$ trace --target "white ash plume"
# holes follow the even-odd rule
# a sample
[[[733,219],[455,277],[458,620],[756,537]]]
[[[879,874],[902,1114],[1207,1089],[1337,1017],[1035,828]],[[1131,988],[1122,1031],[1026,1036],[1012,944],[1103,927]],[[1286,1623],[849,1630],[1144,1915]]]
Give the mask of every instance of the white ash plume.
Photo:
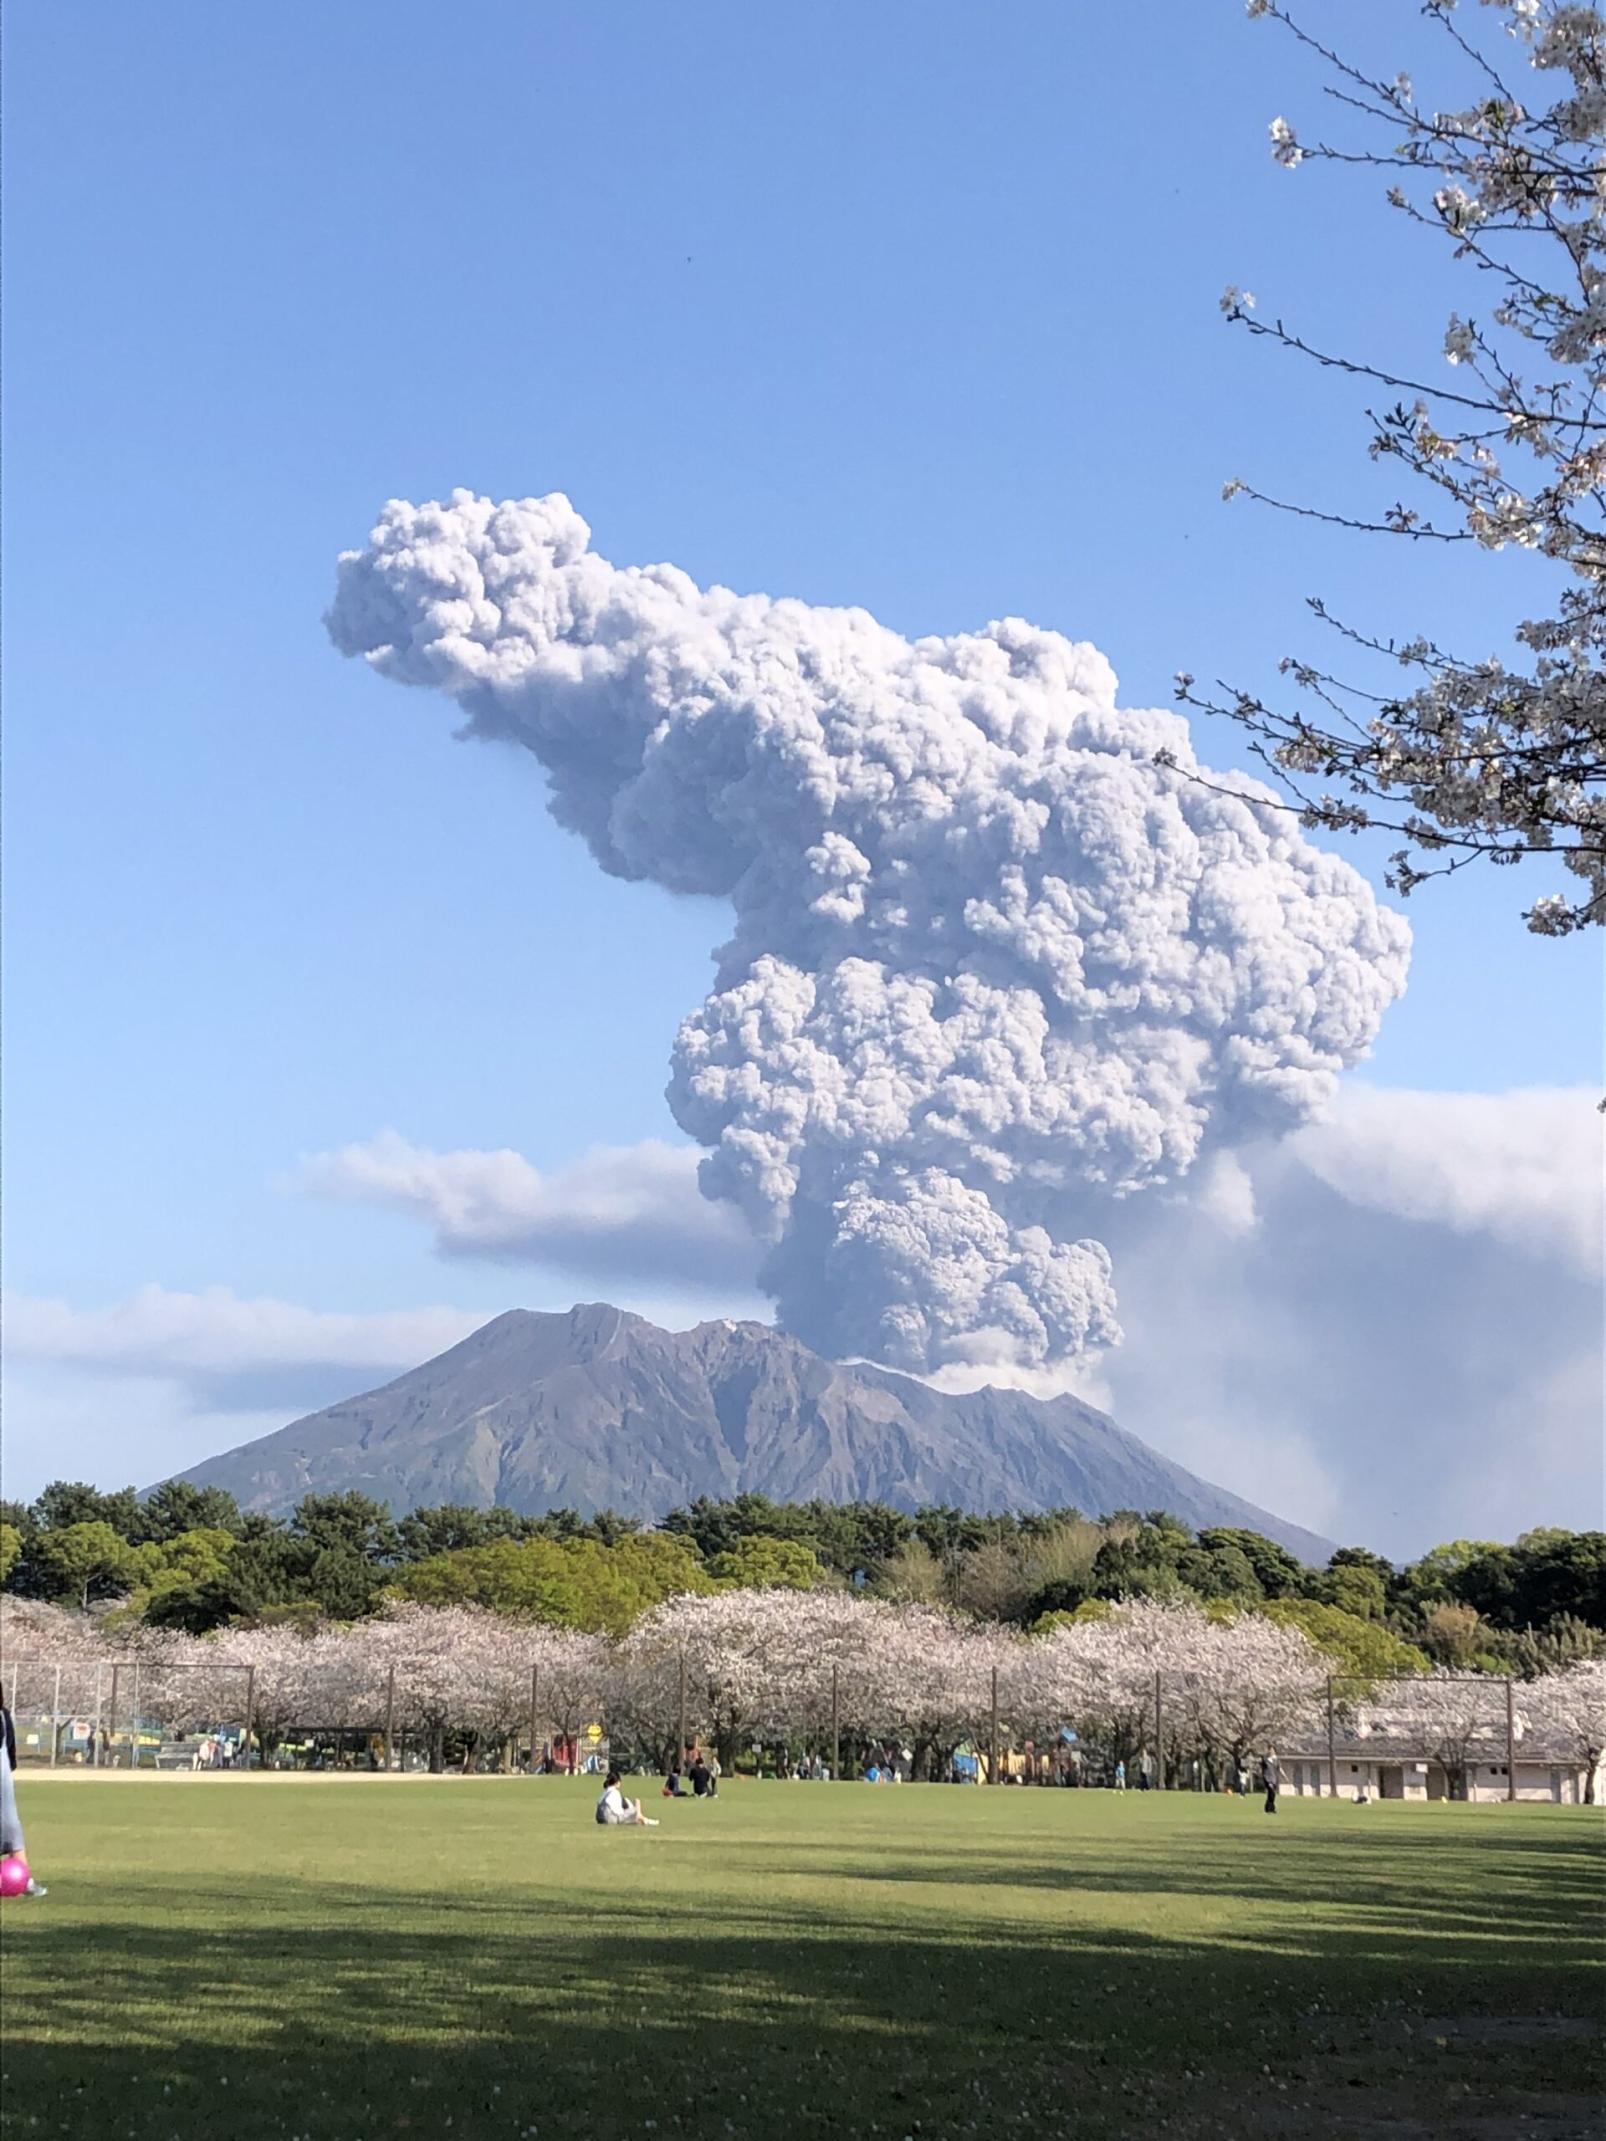
[[[463,708],[467,735],[522,743],[548,770],[552,811],[613,874],[731,900],[736,921],[710,996],[677,1036],[669,1096],[676,1121],[704,1147],[702,1190],[738,1208],[766,1248],[760,1275],[783,1324],[822,1350],[920,1370],[980,1357],[1040,1368],[1118,1341],[1110,1257],[1088,1233],[1111,1199],[1184,1179],[1202,1155],[1309,1121],[1369,1044],[1406,975],[1409,933],[1348,864],[1309,845],[1287,814],[1194,784],[1187,724],[1170,712],[1117,710],[1114,673],[1097,650],[1010,618],[973,633],[911,641],[857,611],[701,588],[676,567],[616,568],[589,548],[589,528],[562,495],[496,504],[460,490],[445,504],[388,504],[364,549],[344,555],[328,627],[337,646],[394,680],[441,689]]]

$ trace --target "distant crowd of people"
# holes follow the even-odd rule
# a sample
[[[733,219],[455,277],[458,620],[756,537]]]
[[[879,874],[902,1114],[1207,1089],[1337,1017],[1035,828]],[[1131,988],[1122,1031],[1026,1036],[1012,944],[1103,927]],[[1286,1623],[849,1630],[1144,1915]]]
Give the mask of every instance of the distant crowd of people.
[[[717,1754],[706,1753],[696,1744],[672,1754],[660,1793],[663,1798],[712,1800],[717,1798],[722,1768]],[[595,1818],[600,1826],[657,1826],[657,1821],[646,1815],[640,1801],[624,1797],[620,1770],[610,1767],[606,1775],[603,1790],[597,1802]]]
[[[717,1755],[706,1754],[695,1745],[671,1757],[662,1788],[663,1798],[717,1798],[721,1767]],[[648,1826],[658,1825],[643,1813],[640,1801],[623,1797],[621,1771],[610,1767],[596,1811],[598,1824]],[[778,1779],[796,1781],[831,1780],[831,1768],[817,1755],[796,1760],[783,1756],[775,1771]],[[871,1784],[902,1783],[906,1769],[893,1750],[874,1752],[862,1771],[862,1780]],[[1275,1815],[1281,1787],[1280,1761],[1274,1749],[1268,1749],[1258,1762],[1258,1789],[1264,1793],[1264,1812]],[[945,1781],[964,1783],[981,1781],[979,1758],[955,1756]],[[1145,1749],[1135,1763],[1136,1789],[1147,1792],[1158,1784],[1156,1759]],[[1056,1782],[1083,1783],[1081,1754],[1074,1751],[1056,1772]],[[1117,1793],[1128,1790],[1128,1764],[1121,1758],[1107,1774],[1110,1785]],[[1250,1797],[1252,1777],[1242,1761],[1233,1772],[1237,1795]],[[1010,1773],[1000,1781],[1019,1784],[1023,1778]],[[1191,1780],[1197,1790],[1202,1781],[1197,1774]]]

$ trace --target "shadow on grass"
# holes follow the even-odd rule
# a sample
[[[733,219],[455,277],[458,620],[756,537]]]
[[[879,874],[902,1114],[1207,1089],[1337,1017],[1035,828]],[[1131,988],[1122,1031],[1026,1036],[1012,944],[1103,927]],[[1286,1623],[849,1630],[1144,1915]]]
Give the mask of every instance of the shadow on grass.
[[[1179,1854],[1172,1839],[1120,1839],[1119,1858],[1099,1853],[1098,1840],[1083,1838],[1057,1852],[1013,1853],[996,1845],[882,1856],[873,1864],[816,1844],[808,1868],[815,1877],[947,1887],[954,1883],[1063,1893],[1221,1898],[1306,1912],[1313,1907],[1410,1915],[1415,1932],[1491,1934],[1541,1945],[1590,1946],[1605,1896],[1599,1838],[1577,1830],[1563,1837],[1435,1838],[1430,1862],[1425,1862],[1423,1840],[1400,1831],[1370,1835],[1299,1834],[1297,1851],[1278,1857],[1278,1831],[1259,1835],[1216,1832],[1189,1854]],[[1424,1863],[1431,1865],[1431,1894],[1424,1893]],[[777,1866],[795,1855],[774,1853]]]
[[[232,2141],[397,2132],[494,2136],[797,2132],[970,2133],[1024,2121],[1039,2133],[1424,2134],[1592,2134],[1591,2041],[1561,2018],[1598,2013],[1594,1925],[1572,1898],[1570,1848],[1557,1861],[1569,1880],[1486,1912],[1417,1905],[1407,1855],[1387,1851],[1364,1893],[1353,1886],[1347,1849],[1331,1861],[1360,1927],[1329,1917],[1306,1875],[1280,1880],[1255,1853],[1260,1897],[1306,1907],[1301,1919],[1177,1933],[1053,1916],[997,1925],[969,1884],[1055,1885],[1057,1874],[992,1853],[946,1848],[934,1866],[807,1865],[848,1879],[847,1895],[763,1902],[766,1872],[797,1871],[797,1857],[766,1841],[739,1852],[752,1897],[712,1922],[666,1916],[664,1894],[611,1892],[532,1910],[526,1893],[397,1891],[284,1880],[247,1894],[225,1878],[197,1881],[175,1926],[170,1884],[123,1882],[98,1921],[50,1918],[48,1904],[6,1924],[5,2107],[7,2129],[100,2137],[191,2136],[220,2121]],[[1111,1874],[1108,1886],[1231,1893],[1232,1867],[1164,1861]],[[943,1882],[957,1910],[950,1927],[914,1922],[880,1906],[875,1881]],[[1482,1875],[1509,1884],[1523,1859],[1506,1838]],[[1479,2032],[1478,2017],[1522,2018]]]

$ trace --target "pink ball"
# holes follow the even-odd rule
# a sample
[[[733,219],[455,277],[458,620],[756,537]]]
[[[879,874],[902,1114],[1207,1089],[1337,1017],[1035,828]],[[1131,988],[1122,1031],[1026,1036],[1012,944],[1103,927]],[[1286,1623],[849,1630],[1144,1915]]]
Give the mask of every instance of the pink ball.
[[[10,1897],[21,1894],[27,1889],[31,1877],[28,1865],[21,1853],[9,1855],[0,1860],[0,1896]]]

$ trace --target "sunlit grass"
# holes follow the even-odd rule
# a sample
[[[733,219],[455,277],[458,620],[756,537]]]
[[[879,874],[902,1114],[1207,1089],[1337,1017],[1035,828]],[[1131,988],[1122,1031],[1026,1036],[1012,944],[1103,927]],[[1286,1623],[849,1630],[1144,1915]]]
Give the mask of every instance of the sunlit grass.
[[[1600,2011],[1601,1831],[1592,1810],[1286,1802],[1274,1820],[1253,1803],[1175,1795],[731,1784],[716,1805],[655,1803],[657,1831],[603,1831],[590,1820],[594,1786],[542,1779],[49,1779],[23,1775],[23,1808],[47,1900],[1,1905],[7,2131],[119,2136],[335,2137],[406,2131],[496,2136],[825,2131],[960,2134],[1022,2125],[1046,2133],[1454,2132],[1471,2107],[1555,2136],[1591,2131],[1592,2018]]]

